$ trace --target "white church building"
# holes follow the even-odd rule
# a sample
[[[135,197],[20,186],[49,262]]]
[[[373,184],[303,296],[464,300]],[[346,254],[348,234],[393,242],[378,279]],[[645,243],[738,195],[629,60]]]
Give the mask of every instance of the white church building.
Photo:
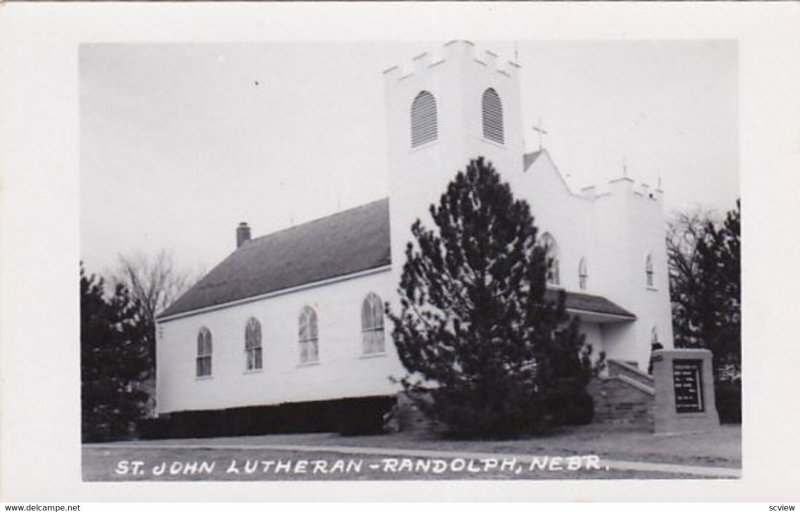
[[[653,341],[671,349],[672,337],[662,193],[623,176],[604,185],[572,191],[546,150],[525,153],[518,65],[489,52],[480,52],[467,40],[445,43],[440,60],[423,53],[406,65],[385,70],[388,149],[389,197],[291,228],[254,238],[244,222],[236,229],[238,247],[157,319],[157,413],[166,414],[368,397],[392,397],[401,389],[391,378],[404,375],[383,311],[384,300],[394,304],[412,222],[418,217],[431,226],[428,208],[444,191],[448,182],[473,159],[483,155],[511,186],[515,197],[528,200],[541,237],[550,243],[554,265],[548,286],[565,290],[568,311],[580,317],[582,331],[596,354],[604,350],[607,358],[647,369]]]

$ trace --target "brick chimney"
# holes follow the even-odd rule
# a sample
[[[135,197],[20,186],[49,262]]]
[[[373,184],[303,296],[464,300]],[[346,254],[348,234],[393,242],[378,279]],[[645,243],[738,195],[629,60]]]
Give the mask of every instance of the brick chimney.
[[[237,248],[241,247],[243,244],[251,239],[251,235],[250,228],[246,222],[241,222],[236,229]]]

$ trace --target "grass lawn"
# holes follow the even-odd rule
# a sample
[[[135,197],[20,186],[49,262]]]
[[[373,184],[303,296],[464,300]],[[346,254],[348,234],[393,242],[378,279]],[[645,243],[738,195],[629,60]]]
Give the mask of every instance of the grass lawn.
[[[500,441],[441,440],[430,434],[393,435],[384,440],[384,436],[343,438],[329,435],[319,439],[320,444],[333,444],[367,446],[391,446],[416,449],[432,449],[502,453],[541,453],[565,455],[591,453],[605,458],[636,461],[731,467],[741,468],[741,426],[724,426],[717,432],[663,436],[655,436],[652,432],[640,429],[596,424],[577,427],[564,427],[553,431],[545,436],[527,439]]]
[[[202,439],[172,439],[85,446],[83,450],[83,480],[377,480],[446,479],[529,479],[687,478],[685,475],[654,472],[598,469],[582,463],[580,469],[552,471],[533,468],[522,462],[502,468],[477,460],[469,468],[451,467],[452,459],[441,458],[437,468],[427,467],[431,459],[405,457],[405,466],[387,466],[390,455],[353,454],[345,455],[326,452],[326,447],[367,447],[456,452],[493,453],[502,461],[504,454],[520,454],[562,457],[596,455],[601,459],[733,468],[741,468],[741,426],[724,426],[718,432],[664,436],[655,436],[647,431],[600,425],[559,428],[544,437],[497,441],[484,440],[476,441],[442,439],[430,433],[406,433],[378,436],[343,437],[337,434],[294,434]],[[290,449],[272,449],[269,445],[319,447],[319,451],[294,451]],[[132,461],[138,461],[138,471],[134,474]],[[197,462],[195,471],[186,463]],[[204,471],[198,470],[200,462],[205,462]]]

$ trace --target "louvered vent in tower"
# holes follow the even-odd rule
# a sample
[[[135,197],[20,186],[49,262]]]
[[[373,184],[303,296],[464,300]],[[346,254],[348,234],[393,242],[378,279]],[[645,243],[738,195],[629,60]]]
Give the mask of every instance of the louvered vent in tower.
[[[489,88],[484,92],[482,102],[483,130],[483,134],[484,138],[503,144],[504,140],[503,119],[502,104],[499,96],[493,88]]]
[[[411,146],[416,147],[429,142],[436,140],[438,134],[436,101],[433,95],[426,91],[421,91],[415,98],[412,104],[411,111]]]

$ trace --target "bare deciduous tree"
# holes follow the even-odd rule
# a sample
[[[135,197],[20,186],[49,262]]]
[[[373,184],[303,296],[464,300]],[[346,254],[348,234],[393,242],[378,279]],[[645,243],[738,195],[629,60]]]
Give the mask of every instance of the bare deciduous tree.
[[[673,322],[676,346],[699,346],[712,349],[716,368],[721,371],[732,364],[738,374],[739,363],[740,315],[740,259],[739,202],[735,210],[728,211],[723,221],[717,220],[711,212],[700,210],[677,213],[670,223],[667,238],[667,246],[670,275],[670,291],[673,310]]]
[[[113,278],[114,282],[124,284],[134,298],[138,300],[143,313],[149,321],[154,322],[157,315],[163,311],[191,286],[196,282],[202,272],[192,273],[177,268],[171,253],[163,249],[151,258],[141,253],[119,256],[119,266]]]
[[[191,272],[177,268],[171,253],[162,249],[153,258],[139,252],[129,255],[119,255],[119,264],[111,279],[115,285],[123,285],[135,301],[138,309],[138,326],[141,337],[138,342],[146,360],[147,368],[137,386],[141,390],[145,391],[150,397],[147,406],[147,414],[151,415],[154,409],[155,371],[155,343],[156,339],[155,324],[156,317],[176,300],[205,273],[201,270]]]
[[[695,307],[695,301],[703,285],[700,279],[698,243],[705,235],[706,224],[714,219],[712,212],[699,208],[690,211],[676,212],[669,222],[666,242],[670,283],[670,292],[673,311],[673,325],[677,345],[692,345],[700,341],[697,337],[699,326],[691,325],[689,310]]]

